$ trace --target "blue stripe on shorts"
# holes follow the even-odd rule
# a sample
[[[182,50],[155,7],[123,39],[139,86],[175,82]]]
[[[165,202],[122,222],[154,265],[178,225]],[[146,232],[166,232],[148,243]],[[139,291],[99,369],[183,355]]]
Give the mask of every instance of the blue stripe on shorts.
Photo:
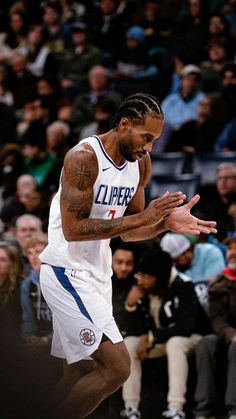
[[[63,287],[71,294],[79,308],[79,309],[83,315],[87,318],[93,323],[93,322],[88,312],[81,299],[65,274],[65,270],[64,268],[52,266],[52,268],[57,278]]]

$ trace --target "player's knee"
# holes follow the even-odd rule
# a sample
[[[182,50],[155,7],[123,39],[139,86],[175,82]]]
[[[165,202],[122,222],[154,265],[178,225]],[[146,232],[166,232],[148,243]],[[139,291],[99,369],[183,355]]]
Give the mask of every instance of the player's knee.
[[[110,381],[109,385],[118,388],[123,385],[123,384],[128,378],[130,374],[130,357],[126,355],[125,359],[121,359],[120,361],[113,365],[111,369],[111,373],[109,375],[109,381]]]

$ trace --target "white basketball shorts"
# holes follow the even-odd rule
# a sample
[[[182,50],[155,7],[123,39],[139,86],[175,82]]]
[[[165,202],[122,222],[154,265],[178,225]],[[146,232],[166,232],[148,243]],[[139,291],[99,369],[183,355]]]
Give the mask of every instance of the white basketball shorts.
[[[113,316],[112,307],[96,286],[93,285],[93,279],[88,271],[82,271],[60,268],[42,263],[40,273],[40,283],[42,292],[45,299],[53,314],[53,334],[51,354],[57,357],[62,358],[67,360],[68,364],[87,358],[99,347],[103,334],[107,336],[113,343],[117,343],[123,340]]]

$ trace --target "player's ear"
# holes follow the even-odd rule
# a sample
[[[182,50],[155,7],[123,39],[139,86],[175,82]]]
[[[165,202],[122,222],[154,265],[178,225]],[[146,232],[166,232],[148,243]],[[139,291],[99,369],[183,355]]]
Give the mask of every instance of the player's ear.
[[[120,121],[120,126],[121,130],[123,133],[128,130],[130,123],[129,124],[129,119],[126,117],[122,117]]]

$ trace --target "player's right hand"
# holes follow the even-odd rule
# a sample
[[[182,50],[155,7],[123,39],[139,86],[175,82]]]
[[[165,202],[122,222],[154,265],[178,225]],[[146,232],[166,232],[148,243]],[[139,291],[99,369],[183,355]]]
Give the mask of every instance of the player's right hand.
[[[155,199],[150,202],[148,206],[144,212],[146,212],[145,216],[149,216],[149,224],[151,224],[151,219],[153,224],[154,223],[158,222],[164,217],[168,215],[172,209],[177,207],[182,204],[186,198],[186,195],[184,194],[180,191],[172,193],[169,193],[168,191],[160,197]]]

